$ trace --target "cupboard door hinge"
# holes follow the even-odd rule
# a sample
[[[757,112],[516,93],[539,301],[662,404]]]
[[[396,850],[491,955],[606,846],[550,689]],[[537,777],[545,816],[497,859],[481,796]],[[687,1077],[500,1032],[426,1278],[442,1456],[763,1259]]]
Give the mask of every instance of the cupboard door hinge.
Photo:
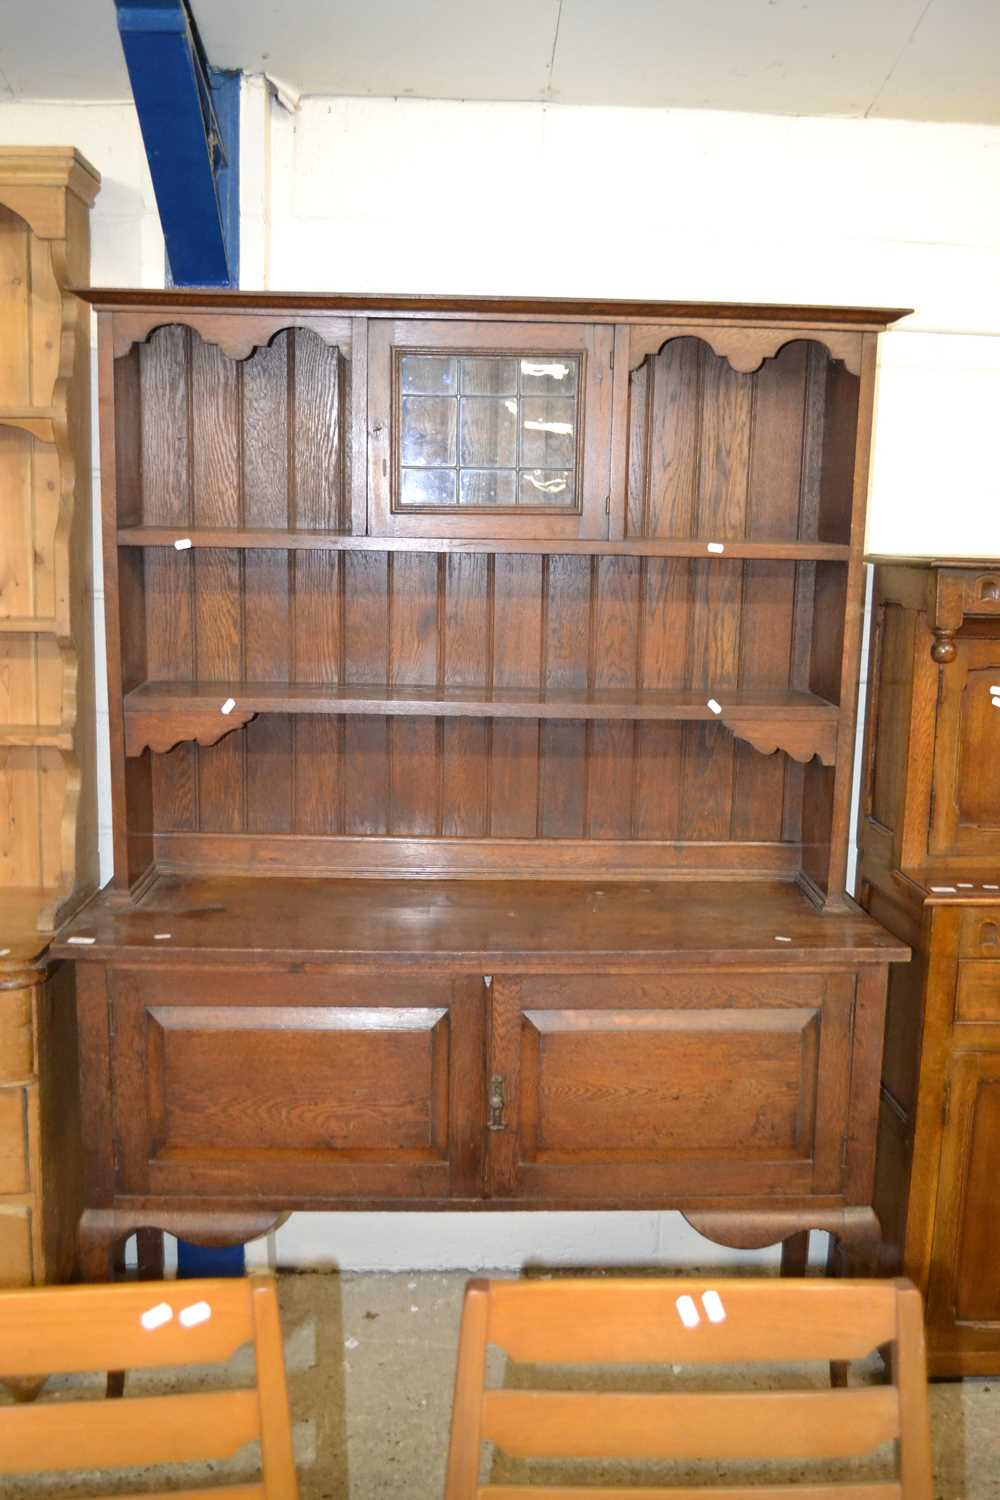
[[[949,1081],[945,1083],[942,1105],[942,1122],[944,1127],[948,1127],[950,1120],[951,1096],[951,1083]]]
[[[489,1102],[488,1129],[493,1132],[498,1132],[506,1129],[504,1118],[506,1100],[505,1095],[505,1078],[500,1075],[494,1075],[490,1080]]]
[[[611,504],[610,494],[606,498],[605,507],[605,511],[606,515],[610,516]]]

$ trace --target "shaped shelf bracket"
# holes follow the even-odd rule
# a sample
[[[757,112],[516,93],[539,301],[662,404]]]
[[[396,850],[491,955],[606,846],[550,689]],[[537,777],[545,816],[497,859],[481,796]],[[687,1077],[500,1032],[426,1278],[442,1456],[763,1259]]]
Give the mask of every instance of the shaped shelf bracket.
[[[832,766],[836,763],[838,728],[836,720],[810,720],[779,716],[749,719],[723,712],[721,720],[733,735],[745,741],[761,754],[769,755],[781,750],[798,762],[805,763],[817,756],[823,765]]]
[[[130,758],[139,756],[147,748],[159,753],[165,753],[181,742],[194,741],[207,748],[212,746],[234,731],[245,727],[256,715],[254,711],[235,709],[224,715],[220,708],[206,709],[187,711],[173,711],[159,716],[147,712],[125,716],[125,754]]]

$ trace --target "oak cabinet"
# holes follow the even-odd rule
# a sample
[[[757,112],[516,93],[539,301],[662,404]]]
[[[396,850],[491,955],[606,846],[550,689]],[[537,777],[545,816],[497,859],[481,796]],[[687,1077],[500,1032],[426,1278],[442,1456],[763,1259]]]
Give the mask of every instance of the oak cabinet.
[[[885,1270],[911,1275],[926,1296],[929,1371],[941,1375],[1000,1373],[1000,1287],[995,1246],[1000,1223],[1000,745],[1000,618],[1000,570],[986,562],[883,560],[877,569],[860,865],[862,905],[914,950],[913,963],[890,974],[875,1201],[885,1235]]]
[[[337,297],[180,291],[97,292],[115,880],[56,947],[79,973],[88,1180],[82,1235],[88,1275],[106,1274],[114,1244],[133,1228],[238,1240],[287,1207],[675,1207],[727,1245],[765,1245],[829,1229],[863,1271],[879,1236],[872,1201],[877,1082],[887,965],[908,952],[845,894],[863,577],[861,556],[878,332],[898,311],[515,299]]]

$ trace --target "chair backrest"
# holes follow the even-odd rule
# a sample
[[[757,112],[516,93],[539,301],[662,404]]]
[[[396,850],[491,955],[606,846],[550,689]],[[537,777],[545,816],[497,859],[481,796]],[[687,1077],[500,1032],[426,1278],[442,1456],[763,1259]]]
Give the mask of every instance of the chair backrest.
[[[269,1274],[244,1278],[79,1286],[0,1293],[0,1366],[4,1375],[31,1377],[51,1374],[215,1364],[228,1360],[242,1345],[252,1341],[257,1364],[253,1388],[107,1400],[62,1401],[0,1408],[0,1474],[88,1470],[194,1462],[229,1457],[246,1444],[260,1440],[262,1482],[224,1490],[228,1500],[298,1500],[276,1284]]]
[[[752,1496],[759,1500],[799,1494],[814,1500],[932,1500],[932,1487],[922,1307],[918,1291],[907,1281],[618,1278],[504,1282],[473,1281],[467,1286],[462,1323],[445,1500],[514,1500],[532,1493],[530,1487],[480,1483],[481,1445],[488,1441],[511,1457],[547,1459],[838,1460],[864,1456],[891,1439],[896,1443],[896,1481],[690,1489],[546,1486],[544,1500],[687,1499],[692,1496]],[[487,1346],[496,1345],[517,1363],[584,1365],[715,1364],[854,1360],[891,1344],[891,1385],[847,1389],[639,1393],[486,1388]]]

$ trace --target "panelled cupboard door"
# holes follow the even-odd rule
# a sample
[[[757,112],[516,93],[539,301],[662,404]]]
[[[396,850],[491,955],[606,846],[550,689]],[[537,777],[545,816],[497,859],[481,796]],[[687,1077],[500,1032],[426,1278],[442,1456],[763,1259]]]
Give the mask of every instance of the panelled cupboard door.
[[[848,1117],[854,974],[767,973],[716,969],[662,977],[629,976],[494,978],[490,1071],[489,1190],[494,1196],[525,1199],[664,1200],[687,1202],[727,1195],[836,1195],[843,1183],[844,1134]]]
[[[157,1195],[280,1195],[291,1203],[297,1196],[437,1197],[480,1193],[483,1122],[483,979],[439,978],[387,972],[384,976],[304,974],[299,970],[241,973],[239,968],[170,968],[154,970],[118,969],[111,971],[112,1061],[119,1192]]]
[[[995,1358],[1000,1322],[1000,1077],[1000,1037],[997,1051],[961,1053],[954,1058],[948,1082],[947,1121],[943,1135],[933,1251],[927,1297],[927,1314],[931,1346],[936,1352],[974,1353],[981,1349]]]
[[[372,534],[468,538],[603,538],[608,537],[613,329],[606,325],[477,323],[407,319],[370,322],[369,335],[368,438],[369,446],[369,530]]]
[[[933,778],[933,797],[929,852],[934,857],[954,856],[1000,858],[1000,711],[994,702],[1000,695],[1000,639],[957,639],[957,658],[941,670]]]

